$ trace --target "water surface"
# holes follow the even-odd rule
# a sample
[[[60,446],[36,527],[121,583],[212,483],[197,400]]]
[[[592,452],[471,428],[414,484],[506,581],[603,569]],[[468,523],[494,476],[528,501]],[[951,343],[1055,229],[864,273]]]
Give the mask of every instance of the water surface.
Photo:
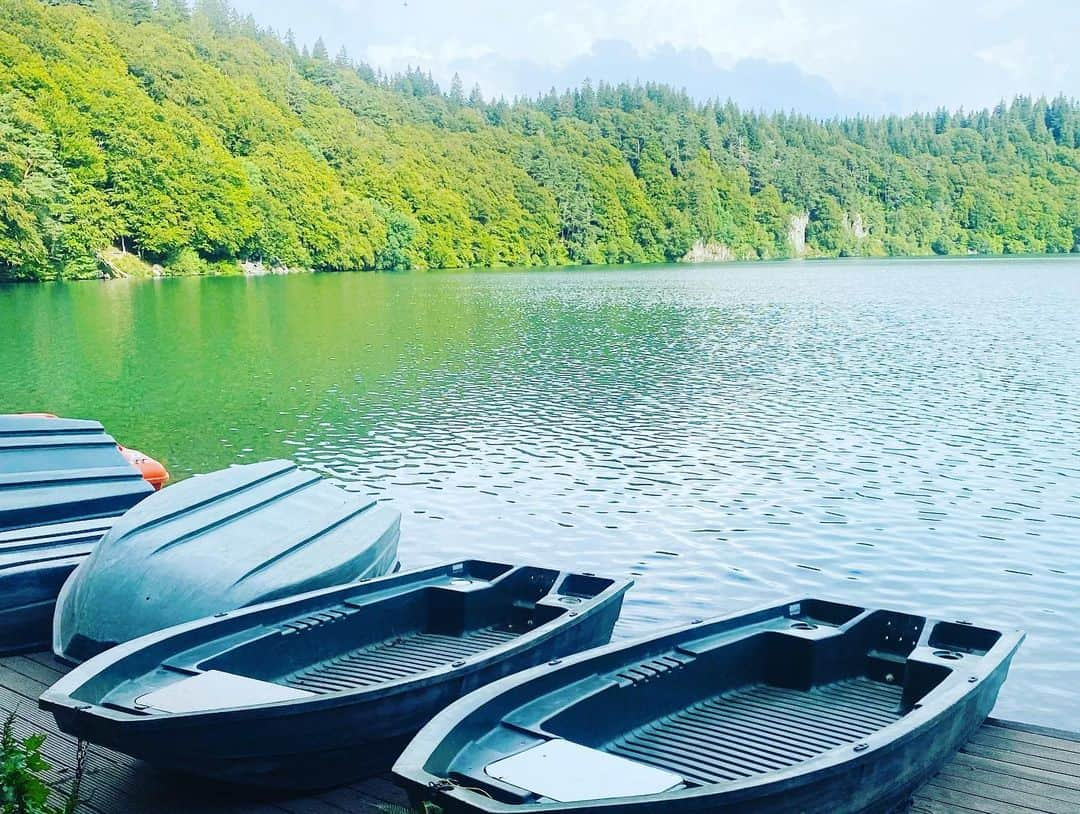
[[[519,559],[636,577],[617,636],[801,593],[1029,630],[996,714],[1080,729],[1080,602],[1080,261],[1044,260],[847,261],[616,270],[331,275],[0,287],[0,410],[40,410],[101,419],[119,440],[163,458],[176,476],[272,457],[291,457],[361,492],[394,502],[405,514],[400,556],[407,567],[463,556]]]

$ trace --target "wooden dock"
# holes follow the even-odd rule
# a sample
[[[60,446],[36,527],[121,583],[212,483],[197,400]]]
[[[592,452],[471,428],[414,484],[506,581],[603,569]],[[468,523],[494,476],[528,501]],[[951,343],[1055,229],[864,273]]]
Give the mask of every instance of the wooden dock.
[[[989,719],[943,770],[915,793],[907,808],[911,814],[1075,814],[1080,811],[1080,734]],[[305,797],[254,796],[204,781],[178,778],[108,749],[90,747],[84,781],[82,813],[91,814],[396,814],[405,812],[405,796],[386,778],[379,778]],[[75,761],[76,741],[57,730],[51,716],[39,710],[36,701],[41,692],[67,671],[49,652],[0,659],[0,715],[15,709],[17,734],[48,733],[42,752],[52,767],[48,779],[60,793],[67,788]]]

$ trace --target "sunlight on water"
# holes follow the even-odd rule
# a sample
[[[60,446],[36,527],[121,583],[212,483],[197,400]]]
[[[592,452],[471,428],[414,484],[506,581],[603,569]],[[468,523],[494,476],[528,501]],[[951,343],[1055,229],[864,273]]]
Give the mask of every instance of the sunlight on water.
[[[316,276],[1,288],[0,410],[44,410],[101,419],[120,440],[163,458],[176,475],[282,455],[335,477],[348,488],[395,502],[406,515],[400,554],[406,568],[461,556],[519,559],[636,577],[616,635],[624,636],[793,594],[811,594],[1029,630],[995,714],[1080,729],[1075,672],[1080,656],[1080,262],[1067,260],[885,261],[591,271]]]

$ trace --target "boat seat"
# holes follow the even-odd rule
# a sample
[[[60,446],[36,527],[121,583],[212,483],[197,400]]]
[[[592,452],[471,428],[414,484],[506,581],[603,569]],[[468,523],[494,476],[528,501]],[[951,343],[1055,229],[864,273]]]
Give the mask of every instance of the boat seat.
[[[215,670],[211,670],[192,677],[186,678],[154,691],[135,698],[135,707],[170,713],[189,713],[236,707],[250,706],[299,699],[313,695],[313,693],[273,683]]]
[[[672,790],[685,784],[681,775],[561,739],[553,739],[487,765],[484,770],[489,777],[558,802],[576,802],[616,797],[656,794]]]

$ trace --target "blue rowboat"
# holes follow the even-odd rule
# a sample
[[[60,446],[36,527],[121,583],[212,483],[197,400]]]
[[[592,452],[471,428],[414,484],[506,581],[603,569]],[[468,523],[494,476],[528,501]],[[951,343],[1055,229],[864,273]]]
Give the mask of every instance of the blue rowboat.
[[[153,494],[117,521],[63,586],[57,599],[53,629],[53,651],[63,659],[77,663],[117,644],[189,620],[324,587],[382,575],[396,567],[401,513],[380,503],[346,491],[284,460],[233,467],[186,480]]]
[[[523,672],[477,691],[445,710],[416,736],[393,769],[414,802],[448,814],[562,814],[592,812],[607,814],[781,814],[843,814],[891,810],[956,752],[989,714],[1023,634],[903,613],[804,599],[688,626],[633,642],[603,647],[565,660],[560,665]]]
[[[504,676],[608,641],[630,582],[544,568],[465,561],[327,589],[181,625],[117,646],[74,669],[41,697],[41,707],[52,712],[63,731],[170,769],[245,784],[296,789],[334,785],[388,769],[408,739],[439,710],[466,693]]]

